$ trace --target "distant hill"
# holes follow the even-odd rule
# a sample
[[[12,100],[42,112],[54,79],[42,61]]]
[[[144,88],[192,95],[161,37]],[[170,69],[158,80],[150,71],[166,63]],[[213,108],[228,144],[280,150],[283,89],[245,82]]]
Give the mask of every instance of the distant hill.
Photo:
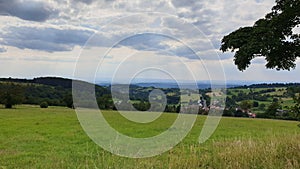
[[[179,88],[179,85],[176,83],[160,82],[162,83],[136,83],[135,85],[142,87],[153,87],[166,89],[169,88]],[[207,89],[212,87],[213,86],[209,83],[204,83],[198,82],[196,86],[199,88],[197,89]],[[189,83],[181,83],[181,88],[186,89],[193,89],[195,88],[195,84]],[[234,84],[226,84],[226,87],[229,88],[238,87],[242,85]],[[223,85],[214,84],[213,87],[218,88],[222,88],[225,86]]]
[[[273,88],[284,87],[288,87],[299,86],[300,84],[300,83],[262,83],[260,84],[255,84],[249,85],[237,86],[237,88]]]
[[[1,78],[0,81],[3,82],[10,82],[21,83],[40,84],[52,86],[59,86],[65,88],[72,88],[72,80],[70,79],[55,77],[39,77],[41,78],[27,79],[23,79],[5,78]]]
[[[46,102],[52,106],[70,106],[72,103],[72,80],[70,79],[55,77],[39,77],[41,78],[28,79],[0,78],[0,88],[10,83],[21,86],[24,93],[24,97],[23,104],[39,104],[42,102]],[[96,97],[101,97],[105,95],[109,95],[110,91],[106,88],[96,85],[95,86]],[[78,81],[84,84],[94,85],[87,82]]]

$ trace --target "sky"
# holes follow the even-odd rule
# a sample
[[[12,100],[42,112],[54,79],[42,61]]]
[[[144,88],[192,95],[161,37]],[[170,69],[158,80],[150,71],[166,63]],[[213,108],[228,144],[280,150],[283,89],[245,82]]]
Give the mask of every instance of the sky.
[[[289,71],[278,71],[264,68],[266,63],[264,58],[258,58],[253,60],[251,65],[246,71],[240,72],[233,62],[233,53],[223,53],[219,50],[222,37],[241,27],[252,26],[256,20],[264,17],[275,4],[275,0],[213,0],[207,1],[158,0],[152,1],[136,0],[11,0],[0,0],[0,77],[31,78],[45,76],[55,76],[79,79],[98,82],[103,81],[128,82],[140,79],[170,79],[178,81],[199,81],[203,80],[222,81],[282,82],[299,82],[300,67],[298,59],[296,69]]]

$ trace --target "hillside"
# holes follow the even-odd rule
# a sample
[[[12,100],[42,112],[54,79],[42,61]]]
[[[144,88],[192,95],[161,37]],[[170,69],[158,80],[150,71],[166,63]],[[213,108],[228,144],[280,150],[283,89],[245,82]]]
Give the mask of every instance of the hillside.
[[[260,117],[269,118],[292,119],[299,119],[299,113],[290,111],[293,107],[297,106],[297,99],[299,95],[300,91],[300,83],[294,83],[282,84],[276,83],[274,84],[254,84],[254,85],[231,88],[227,90],[227,97],[226,106],[227,110],[225,111],[225,115],[230,116],[235,112],[237,108],[244,109],[249,109],[252,113],[256,113]],[[246,105],[248,101],[248,108],[240,108]]]
[[[65,106],[72,107],[72,80],[63,78],[53,77],[40,77],[42,78],[26,79],[22,79],[4,78],[0,79],[0,92],[2,89],[3,92],[11,89],[11,85],[16,86],[21,90],[23,98],[22,99],[22,104],[29,104],[38,105],[42,102],[46,102],[52,106]],[[109,93],[108,89],[97,85],[95,87],[97,97],[101,97]],[[86,82],[79,81],[84,84],[93,85]]]
[[[254,117],[253,114],[257,117],[296,120],[300,120],[300,114],[299,110],[300,104],[300,97],[297,102],[300,91],[300,83],[290,83],[286,84],[280,83],[274,83],[272,84],[255,84],[247,86],[233,87],[227,89],[226,106],[223,116],[246,117]],[[92,84],[85,82],[77,81],[81,83],[95,86],[96,98],[100,109],[104,109],[111,110],[116,108],[124,110],[132,110],[131,103],[137,110],[146,111],[150,108],[149,95],[154,89],[159,89],[165,93],[167,105],[164,108],[162,96],[150,96],[156,101],[155,110],[162,110],[162,106],[166,112],[171,112],[178,113],[182,105],[186,106],[190,105],[199,106],[199,114],[207,114],[210,107],[211,96],[216,95],[217,97],[218,93],[212,93],[210,89],[200,89],[197,91],[189,89],[185,89],[181,91],[177,88],[157,88],[152,86],[144,87],[136,85],[130,85],[128,90],[127,85],[101,86]],[[0,79],[0,103],[3,104],[8,101],[8,95],[12,104],[29,104],[38,105],[45,101],[51,106],[62,106],[73,107],[72,88],[72,80],[63,78],[51,77],[42,77],[31,79],[20,79],[4,78]],[[112,99],[111,90],[112,86],[117,93]],[[87,100],[80,106],[90,106]],[[113,99],[115,100],[117,105],[114,104]],[[6,107],[12,107],[10,105]]]

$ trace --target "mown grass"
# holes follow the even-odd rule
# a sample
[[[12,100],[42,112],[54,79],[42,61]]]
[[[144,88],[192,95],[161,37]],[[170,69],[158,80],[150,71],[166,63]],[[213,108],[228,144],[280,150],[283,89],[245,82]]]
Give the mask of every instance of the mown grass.
[[[74,111],[70,109],[59,107],[51,107],[47,109],[40,109],[39,107],[21,106],[16,109],[7,110],[5,109],[0,109],[0,168],[300,168],[300,128],[297,126],[299,122],[256,119],[223,118],[219,126],[213,135],[205,144],[198,144],[198,138],[206,116],[199,116],[192,130],[184,140],[173,149],[163,154],[151,158],[139,159],[131,159],[117,156],[105,151],[89,139],[82,129]],[[111,125],[121,132],[136,137],[146,137],[158,134],[170,126],[176,117],[176,114],[164,114],[157,120],[148,124],[138,124],[128,121],[117,113],[112,111],[105,111],[105,116]]]

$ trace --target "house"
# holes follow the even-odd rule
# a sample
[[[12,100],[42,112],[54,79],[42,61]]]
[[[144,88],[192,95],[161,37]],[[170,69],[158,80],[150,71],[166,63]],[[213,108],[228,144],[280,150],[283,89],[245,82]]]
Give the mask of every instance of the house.
[[[250,113],[252,112],[248,113],[249,118],[256,118],[256,114],[254,113]]]

